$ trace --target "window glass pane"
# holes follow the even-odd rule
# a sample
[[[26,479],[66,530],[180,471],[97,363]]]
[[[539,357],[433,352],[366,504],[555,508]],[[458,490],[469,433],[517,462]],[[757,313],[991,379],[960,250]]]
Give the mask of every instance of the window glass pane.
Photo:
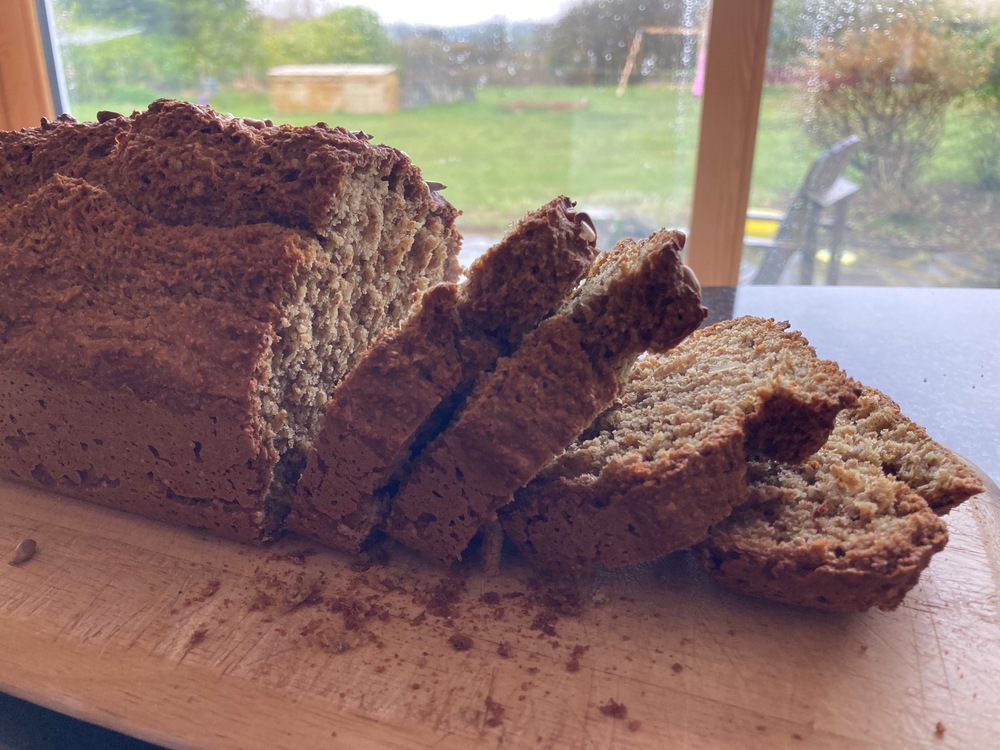
[[[751,216],[741,278],[768,282],[932,286],[1000,286],[1000,71],[1000,4],[989,0],[900,0],[883,3],[856,2],[852,0],[775,0],[765,90],[763,95],[751,193]],[[861,139],[851,154],[826,160],[827,173],[814,174],[813,196],[803,195],[811,165],[828,149],[852,136]],[[782,225],[779,214],[790,211],[791,221]],[[779,231],[787,246],[772,241]]]
[[[324,0],[53,0],[71,111],[78,119],[93,119],[99,110],[131,112],[162,96],[206,102],[223,112],[296,124],[324,121],[371,133],[376,140],[406,150],[429,179],[448,185],[446,195],[461,211],[468,259],[495,241],[511,222],[557,195],[567,194],[593,215],[605,249],[622,236],[644,236],[662,226],[686,226],[690,213],[700,109],[698,64],[709,0],[579,0],[512,0],[480,2],[371,0],[351,6]]]

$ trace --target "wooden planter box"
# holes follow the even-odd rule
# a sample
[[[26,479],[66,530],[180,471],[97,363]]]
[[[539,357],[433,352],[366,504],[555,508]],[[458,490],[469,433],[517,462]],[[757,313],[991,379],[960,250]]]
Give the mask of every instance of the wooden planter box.
[[[292,65],[273,68],[268,73],[268,87],[273,110],[277,113],[338,112],[365,114],[378,114],[393,113],[399,111],[399,81],[395,67],[388,65]]]

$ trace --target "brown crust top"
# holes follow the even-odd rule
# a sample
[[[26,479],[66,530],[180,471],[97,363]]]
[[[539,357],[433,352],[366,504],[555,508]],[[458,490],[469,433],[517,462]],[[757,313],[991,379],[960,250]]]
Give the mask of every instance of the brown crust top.
[[[55,174],[82,178],[101,185],[135,207],[168,224],[211,223],[222,227],[265,222],[309,230],[325,237],[351,209],[342,198],[354,174],[371,170],[389,183],[403,182],[406,200],[426,202],[429,213],[438,214],[450,224],[458,214],[453,207],[428,188],[418,168],[399,149],[369,143],[369,136],[321,123],[310,127],[274,126],[261,121],[222,115],[204,105],[165,99],[154,101],[146,111],[126,117],[111,117],[100,123],[80,123],[66,116],[38,127],[0,135],[0,199],[11,203],[24,198]]]
[[[189,226],[165,226],[115,199],[105,188],[81,180],[56,175],[23,201],[0,216],[0,243],[24,245],[4,260],[9,264],[5,284],[26,284],[17,292],[29,295],[42,277],[48,280],[44,286],[63,290],[73,285],[93,285],[103,298],[155,295],[209,298],[242,306],[248,314],[261,319],[272,316],[279,301],[295,289],[294,276],[316,260],[318,244],[301,233],[268,223],[225,228],[203,225]],[[47,287],[37,293],[49,294]]]
[[[585,282],[559,312],[570,317],[582,332],[582,344],[596,363],[607,362],[620,370],[629,369],[637,356],[645,351],[662,352],[674,347],[695,330],[708,313],[700,303],[700,288],[693,274],[680,260],[686,237],[679,231],[662,229],[640,242],[630,239],[621,240],[611,251],[602,254],[589,270]]]
[[[114,150],[118,134],[128,129],[129,119],[117,118],[101,123],[80,123],[65,114],[53,122],[43,118],[41,126],[8,132],[0,132],[0,204],[16,203],[31,194],[56,174],[84,179],[95,184],[111,184],[109,154]]]
[[[575,203],[561,195],[524,217],[507,237],[473,262],[468,273],[468,281],[461,286],[460,312],[463,326],[467,332],[481,332],[496,337],[502,346],[513,347],[543,318],[551,313],[585,273],[598,254],[596,232],[588,215],[574,211]]]

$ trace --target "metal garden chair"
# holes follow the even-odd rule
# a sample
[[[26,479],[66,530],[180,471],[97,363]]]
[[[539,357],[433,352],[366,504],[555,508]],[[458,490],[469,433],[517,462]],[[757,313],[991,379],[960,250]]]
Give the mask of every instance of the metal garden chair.
[[[779,215],[780,225],[776,236],[772,239],[745,237],[744,245],[766,248],[762,264],[751,280],[752,284],[774,284],[778,282],[790,260],[796,253],[800,253],[799,275],[801,284],[812,284],[820,229],[830,231],[829,250],[831,255],[827,273],[827,284],[838,284],[840,260],[846,227],[848,200],[859,191],[859,186],[842,176],[861,142],[859,136],[851,136],[828,149],[816,158],[788,210],[783,216]],[[823,217],[824,211],[833,208],[833,215],[828,220]],[[747,219],[765,217],[750,211]]]

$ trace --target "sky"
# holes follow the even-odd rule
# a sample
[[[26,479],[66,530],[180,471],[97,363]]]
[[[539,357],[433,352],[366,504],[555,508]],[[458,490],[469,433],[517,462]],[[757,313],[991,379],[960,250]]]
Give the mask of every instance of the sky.
[[[512,20],[550,20],[557,16],[563,6],[572,4],[572,0],[361,0],[355,2],[333,2],[329,0],[256,0],[255,4],[267,11],[279,11],[289,8],[311,8],[324,11],[347,5],[359,5],[367,7],[376,12],[384,23],[402,22],[435,26],[455,26],[481,22],[502,16]]]

